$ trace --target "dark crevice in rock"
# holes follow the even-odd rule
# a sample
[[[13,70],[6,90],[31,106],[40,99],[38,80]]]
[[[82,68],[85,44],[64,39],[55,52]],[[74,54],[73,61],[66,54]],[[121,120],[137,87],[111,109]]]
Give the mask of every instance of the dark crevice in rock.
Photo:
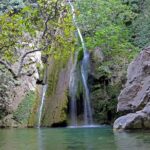
[[[67,122],[68,121],[61,121],[63,122],[54,123],[50,126],[52,127],[66,127],[68,125]]]

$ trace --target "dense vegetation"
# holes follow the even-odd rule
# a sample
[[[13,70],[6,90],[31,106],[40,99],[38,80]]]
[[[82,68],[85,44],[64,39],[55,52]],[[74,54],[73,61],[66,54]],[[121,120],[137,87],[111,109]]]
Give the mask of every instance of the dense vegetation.
[[[150,6],[150,1],[148,0],[130,0],[126,1],[127,4],[131,6],[133,11],[137,13],[137,15],[133,22],[132,23],[131,27],[132,31],[132,42],[137,46],[141,48],[145,47],[150,45],[150,39],[149,41],[150,35],[150,12],[149,14]]]
[[[88,49],[92,49],[96,47],[100,47],[105,55],[107,56],[109,60],[112,59],[113,63],[119,63],[115,61],[117,57],[118,62],[124,58],[129,61],[135,54],[137,50],[137,49],[129,40],[131,36],[131,33],[129,29],[126,25],[128,23],[133,21],[136,16],[136,15],[131,9],[129,6],[125,5],[119,0],[107,0],[109,1],[101,0],[97,0],[93,2],[86,0],[85,2],[84,0],[81,2],[79,1],[78,7],[80,11],[79,20],[80,25],[85,36]]]

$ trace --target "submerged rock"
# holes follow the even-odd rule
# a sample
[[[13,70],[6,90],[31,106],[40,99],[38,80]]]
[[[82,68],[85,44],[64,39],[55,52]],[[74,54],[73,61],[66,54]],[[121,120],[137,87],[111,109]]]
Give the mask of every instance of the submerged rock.
[[[128,69],[127,82],[118,99],[118,106],[117,108],[119,112],[123,112],[128,113],[128,114],[117,119],[114,124],[114,128],[118,129],[122,129],[143,128],[150,128],[150,102],[149,104],[150,98],[150,47],[143,49],[137,58],[129,65]]]

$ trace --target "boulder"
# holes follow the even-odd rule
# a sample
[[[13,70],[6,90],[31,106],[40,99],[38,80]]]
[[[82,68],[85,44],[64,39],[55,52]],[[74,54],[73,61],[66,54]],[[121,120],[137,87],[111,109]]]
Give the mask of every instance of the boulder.
[[[114,126],[115,129],[119,129],[146,128],[150,128],[150,80],[150,47],[147,48],[143,49],[137,58],[129,65],[128,70],[127,78],[127,82],[124,89],[121,92],[118,98],[118,104],[117,108],[118,112],[123,112],[128,114],[119,118],[115,121]]]
[[[20,124],[13,119],[13,115],[11,114],[8,115],[1,120],[0,121],[0,127],[2,128],[11,127],[15,127],[16,128],[20,126]]]
[[[115,121],[114,126],[115,129],[142,129],[140,128],[145,129],[150,129],[150,103],[148,103],[143,109],[143,110],[135,112],[136,113],[130,113],[124,116],[120,117]]]

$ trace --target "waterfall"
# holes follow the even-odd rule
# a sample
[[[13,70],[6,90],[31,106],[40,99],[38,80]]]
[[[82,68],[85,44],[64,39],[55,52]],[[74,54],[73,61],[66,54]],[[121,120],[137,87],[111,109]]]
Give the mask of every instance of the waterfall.
[[[42,91],[42,95],[41,102],[39,110],[38,123],[38,128],[42,127],[41,126],[41,121],[43,108],[45,99],[45,95],[47,90],[47,85],[44,85]]]
[[[71,98],[70,107],[70,112],[71,122],[71,126],[77,126],[77,104],[76,100],[77,86],[78,86],[77,83],[77,72],[76,68],[77,64],[77,58],[78,54],[76,51],[75,56],[75,61],[70,74],[69,90],[69,94]]]
[[[81,70],[82,79],[84,87],[85,92],[84,97],[84,125],[92,125],[93,122],[92,113],[90,101],[90,95],[88,86],[87,82],[88,78],[88,74],[89,58],[89,53],[86,51],[85,50],[84,56],[82,61]]]
[[[85,93],[84,94],[84,123],[85,127],[87,125],[92,125],[93,122],[92,113],[90,101],[90,95],[87,82],[88,78],[88,74],[89,58],[89,54],[86,48],[84,40],[81,32],[76,20],[75,10],[73,5],[71,1],[72,0],[68,0],[68,2],[70,5],[72,13],[74,25],[75,25],[81,42],[84,54],[81,66],[81,72],[82,80],[84,88]],[[77,116],[76,111],[77,111],[76,108],[77,110],[76,101],[76,93],[74,93],[77,91],[74,91],[74,92],[71,96],[71,109],[74,109],[72,110],[71,111],[71,117],[74,117],[72,118],[71,119],[72,123],[70,124],[75,125],[77,124],[77,118],[76,120]],[[76,88],[74,84],[74,82],[72,82],[72,88],[74,89]],[[74,73],[73,76],[75,75]],[[73,78],[72,76],[71,78]]]

